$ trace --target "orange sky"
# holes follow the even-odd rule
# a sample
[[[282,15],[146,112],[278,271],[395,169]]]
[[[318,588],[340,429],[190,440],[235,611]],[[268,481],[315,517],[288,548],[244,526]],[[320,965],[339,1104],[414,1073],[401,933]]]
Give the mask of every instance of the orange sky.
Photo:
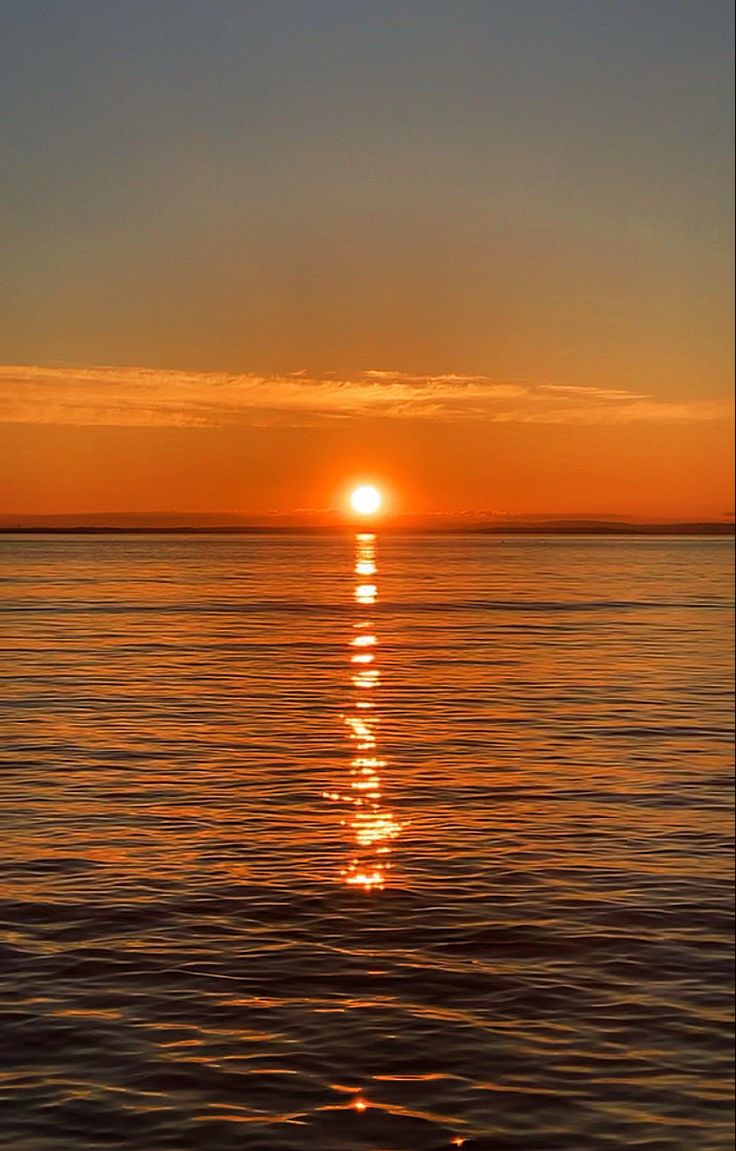
[[[660,415],[649,400],[568,397],[506,396],[485,400],[485,415],[436,416],[436,394],[425,417],[416,415],[416,398],[410,415],[322,415],[256,411],[254,417],[178,425],[147,408],[137,424],[72,422],[74,409],[67,409],[65,422],[25,422],[12,425],[0,458],[1,512],[62,513],[73,511],[285,512],[339,508],[348,484],[369,478],[387,489],[389,511],[399,514],[472,511],[501,514],[621,515],[642,519],[719,519],[732,512],[732,433],[724,409],[663,408]]]
[[[7,5],[0,18],[8,65],[0,80],[0,98],[12,128],[7,141],[8,209],[3,237],[6,292],[0,306],[0,515],[99,512],[319,512],[338,506],[352,477],[385,483],[396,513],[472,512],[517,515],[621,515],[641,519],[718,519],[733,512],[732,410],[731,5],[574,0],[395,3],[190,3],[178,5],[106,5],[70,0],[62,6]]]

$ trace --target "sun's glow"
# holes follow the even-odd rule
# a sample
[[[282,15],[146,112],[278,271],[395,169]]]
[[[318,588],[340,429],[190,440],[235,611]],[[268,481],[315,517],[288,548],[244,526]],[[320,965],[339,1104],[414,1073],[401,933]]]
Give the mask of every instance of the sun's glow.
[[[381,508],[382,498],[380,491],[372,485],[361,485],[352,491],[350,498],[350,502],[351,506],[355,512],[361,515],[373,515]]]

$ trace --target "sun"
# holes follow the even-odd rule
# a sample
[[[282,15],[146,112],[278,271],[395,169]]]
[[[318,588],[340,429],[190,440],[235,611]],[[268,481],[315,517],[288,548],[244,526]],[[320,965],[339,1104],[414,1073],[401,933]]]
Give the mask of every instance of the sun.
[[[380,509],[382,502],[382,497],[380,492],[374,485],[361,485],[352,491],[350,498],[350,503],[353,510],[357,513],[363,516],[368,516],[373,515]]]

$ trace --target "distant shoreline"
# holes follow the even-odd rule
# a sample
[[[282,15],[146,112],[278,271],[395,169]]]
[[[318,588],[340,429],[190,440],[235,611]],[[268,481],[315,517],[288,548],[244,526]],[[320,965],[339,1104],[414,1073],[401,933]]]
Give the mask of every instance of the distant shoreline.
[[[444,526],[373,525],[364,524],[284,526],[159,526],[40,526],[14,525],[0,526],[0,535],[76,535],[80,536],[161,535],[216,535],[221,536],[258,535],[332,535],[351,534],[357,530],[374,531],[383,535],[445,535],[544,536],[701,536],[734,537],[734,523],[697,523],[656,524],[544,523],[539,525],[469,526],[458,525]]]

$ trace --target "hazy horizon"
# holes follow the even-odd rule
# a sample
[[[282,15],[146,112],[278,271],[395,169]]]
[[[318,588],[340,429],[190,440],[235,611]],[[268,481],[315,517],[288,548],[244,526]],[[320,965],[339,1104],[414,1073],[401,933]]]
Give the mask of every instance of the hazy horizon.
[[[223,512],[196,513],[178,512],[132,512],[128,513],[72,512],[47,515],[0,514],[0,531],[27,530],[95,530],[188,531],[226,530],[323,531],[367,530],[378,534],[405,530],[450,531],[511,531],[527,529],[552,532],[576,527],[607,532],[673,528],[686,530],[710,529],[727,534],[735,528],[733,514],[700,520],[683,518],[642,519],[604,513],[594,516],[546,513],[523,515],[489,513],[468,510],[456,513],[392,514],[365,522],[347,514],[344,509],[333,508],[254,514]]]

